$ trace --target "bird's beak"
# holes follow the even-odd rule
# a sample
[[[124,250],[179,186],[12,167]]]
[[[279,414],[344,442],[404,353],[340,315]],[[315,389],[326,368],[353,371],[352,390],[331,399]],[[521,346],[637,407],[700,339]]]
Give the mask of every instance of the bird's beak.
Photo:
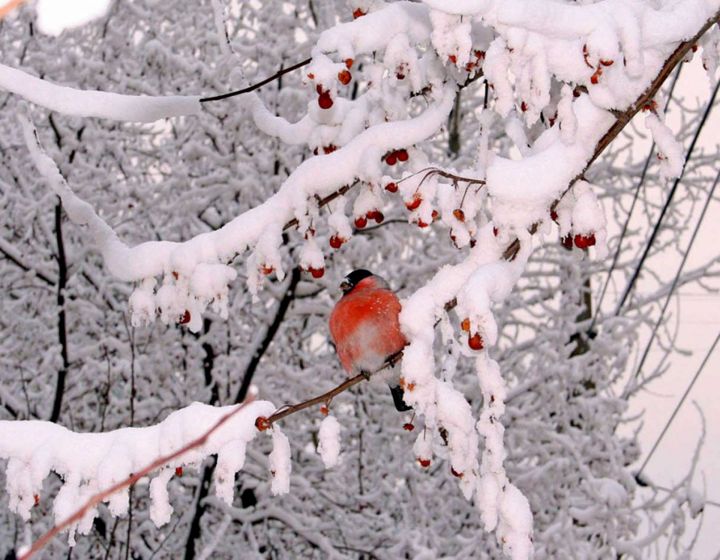
[[[352,285],[349,281],[345,280],[343,280],[340,285],[340,289],[343,293],[344,294],[351,290],[352,286]]]

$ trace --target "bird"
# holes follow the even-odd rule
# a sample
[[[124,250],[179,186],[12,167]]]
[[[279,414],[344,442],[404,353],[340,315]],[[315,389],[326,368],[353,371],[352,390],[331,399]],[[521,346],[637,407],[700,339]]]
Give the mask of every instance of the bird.
[[[388,359],[402,350],[408,342],[400,330],[399,317],[401,306],[399,299],[383,278],[364,269],[358,269],[349,273],[340,284],[342,295],[333,308],[329,320],[329,330],[342,366],[349,375],[363,374],[368,380],[372,374],[382,369]],[[403,401],[404,392],[401,386],[393,382],[390,387],[395,408],[401,412],[413,409]]]

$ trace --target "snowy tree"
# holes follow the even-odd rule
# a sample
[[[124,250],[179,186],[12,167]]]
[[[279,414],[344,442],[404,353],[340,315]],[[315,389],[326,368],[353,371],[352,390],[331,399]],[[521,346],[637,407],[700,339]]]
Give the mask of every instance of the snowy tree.
[[[52,37],[31,6],[19,7],[2,21],[0,222],[2,363],[0,454],[6,461],[1,551],[19,554],[74,513],[67,538],[48,541],[42,554],[143,557],[323,557],[378,558],[413,557],[601,558],[644,555],[672,525],[671,550],[682,550],[685,518],[699,510],[688,479],[667,495],[638,503],[637,438],[622,432],[628,400],[665,369],[646,371],[630,360],[646,325],[672,350],[672,332],[657,328],[655,320],[676,286],[717,275],[719,262],[635,285],[646,260],[661,252],[686,250],[681,232],[691,228],[678,208],[711,199],[716,154],[692,153],[706,115],[672,96],[678,70],[696,51],[714,81],[720,4],[714,0],[575,3],[476,0],[407,2],[222,3],[116,3],[94,21]],[[345,380],[328,341],[326,322],[342,276],[359,266],[381,273],[402,297],[401,327],[409,341],[398,366],[411,413],[399,415],[376,381]],[[618,303],[608,301],[606,278],[627,287]],[[677,131],[664,124],[665,110],[683,115]],[[293,405],[328,393],[304,412]],[[112,488],[86,509],[80,509],[93,495]]]

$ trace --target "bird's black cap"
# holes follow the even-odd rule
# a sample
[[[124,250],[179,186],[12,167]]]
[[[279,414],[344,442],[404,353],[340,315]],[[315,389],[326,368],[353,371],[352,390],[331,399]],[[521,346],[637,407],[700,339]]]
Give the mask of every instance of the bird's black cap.
[[[353,289],[359,282],[366,278],[373,276],[373,275],[370,271],[363,269],[356,269],[347,275],[341,284],[340,287],[343,293],[347,293]]]

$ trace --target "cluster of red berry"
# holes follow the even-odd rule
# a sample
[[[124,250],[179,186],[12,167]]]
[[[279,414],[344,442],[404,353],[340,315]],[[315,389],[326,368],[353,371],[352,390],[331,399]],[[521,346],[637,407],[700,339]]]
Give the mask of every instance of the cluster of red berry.
[[[607,67],[611,66],[614,62],[614,60],[610,60],[600,59],[596,68],[590,63],[589,58],[589,52],[588,48],[586,44],[584,44],[582,49],[584,62],[590,68],[594,70],[594,72],[591,77],[591,83],[594,85],[598,84],[603,72],[603,67]]]
[[[409,154],[406,149],[402,149],[398,150],[394,150],[387,153],[384,157],[385,162],[390,166],[394,165],[398,162],[406,162],[409,158]]]
[[[382,223],[384,219],[384,215],[379,210],[375,209],[368,212],[364,216],[360,216],[356,217],[354,222],[356,227],[359,229],[366,228],[368,220],[374,220],[377,224]]]

